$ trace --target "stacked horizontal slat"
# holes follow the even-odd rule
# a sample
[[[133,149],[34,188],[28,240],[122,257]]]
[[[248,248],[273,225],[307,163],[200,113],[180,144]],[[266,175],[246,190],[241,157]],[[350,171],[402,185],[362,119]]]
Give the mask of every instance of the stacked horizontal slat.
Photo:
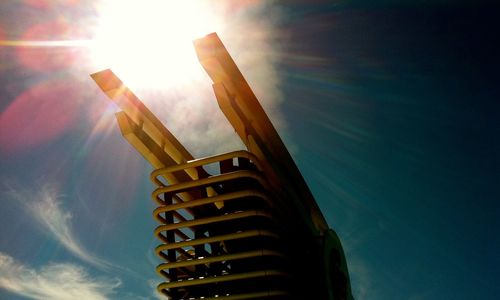
[[[161,242],[155,252],[164,261],[155,270],[166,280],[158,286],[158,291],[172,299],[254,299],[261,298],[284,299],[290,298],[290,284],[293,277],[290,267],[290,255],[286,245],[287,235],[280,221],[287,209],[279,209],[272,190],[258,168],[258,163],[251,153],[244,151],[238,151],[157,170],[152,173],[152,180],[157,186],[152,196],[159,206],[153,212],[154,217],[160,224],[155,230],[155,234]],[[221,171],[217,174],[179,183],[169,184],[161,179],[163,175],[188,169],[197,170],[212,163],[218,163]]]

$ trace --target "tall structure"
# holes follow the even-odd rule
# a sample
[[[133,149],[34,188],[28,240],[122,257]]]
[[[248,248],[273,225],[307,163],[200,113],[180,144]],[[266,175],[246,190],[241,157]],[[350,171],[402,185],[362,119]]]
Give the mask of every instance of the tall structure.
[[[135,95],[109,69],[90,75],[99,86],[122,110],[115,115],[124,138],[156,169],[151,174],[151,180],[156,186],[151,198],[159,205],[152,214],[160,224],[154,231],[160,242],[155,251],[163,262],[155,270],[165,281],[158,286],[158,291],[172,299],[352,299],[350,284],[345,258],[338,236],[328,226],[301,174],[261,105],[217,35],[213,33],[194,42],[199,61],[213,81],[213,89],[220,108],[248,149],[203,158],[195,159],[175,137]],[[219,171],[214,174],[207,172],[206,166],[218,164]]]

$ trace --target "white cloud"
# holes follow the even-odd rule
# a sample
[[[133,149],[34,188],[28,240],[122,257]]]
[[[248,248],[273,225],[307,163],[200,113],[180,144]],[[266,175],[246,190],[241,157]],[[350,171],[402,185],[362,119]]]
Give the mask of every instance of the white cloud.
[[[61,243],[65,248],[79,258],[98,267],[109,267],[110,264],[98,258],[91,254],[79,243],[73,231],[71,222],[72,216],[70,212],[65,211],[61,206],[60,196],[54,186],[45,184],[39,190],[34,192],[25,190],[18,190],[10,189],[10,193],[14,199],[21,203],[30,216],[40,225],[39,228],[43,229],[45,233],[51,236]]]
[[[108,298],[121,283],[119,279],[106,277],[90,278],[89,274],[82,267],[72,264],[51,264],[44,266],[37,270],[28,267],[16,261],[9,255],[0,252],[0,287],[12,293],[33,299],[52,299],[57,300],[74,299],[99,300]]]

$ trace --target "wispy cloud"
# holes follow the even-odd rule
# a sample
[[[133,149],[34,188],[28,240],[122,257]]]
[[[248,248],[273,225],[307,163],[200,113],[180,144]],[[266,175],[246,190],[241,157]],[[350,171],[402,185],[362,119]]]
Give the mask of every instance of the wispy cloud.
[[[98,267],[109,267],[110,264],[98,258],[91,254],[81,245],[72,229],[72,216],[70,212],[64,210],[61,205],[60,196],[57,190],[53,185],[46,184],[36,191],[32,191],[10,188],[9,194],[20,203],[27,212],[37,223],[44,232],[58,241],[69,251],[79,258]]]
[[[366,263],[358,257],[354,257],[350,256],[348,264],[349,264],[349,272],[351,279],[351,283],[352,287],[353,295],[355,299],[365,299],[369,298],[374,299],[373,296],[373,275],[370,270],[370,269]]]
[[[83,299],[94,300],[109,299],[108,296],[113,294],[115,289],[121,285],[121,281],[116,278],[101,277],[95,278],[91,278],[84,268],[73,264],[51,264],[44,266],[37,270],[26,266],[4,253],[0,252],[0,287],[12,293],[33,299],[52,299],[56,300],[75,299]]]

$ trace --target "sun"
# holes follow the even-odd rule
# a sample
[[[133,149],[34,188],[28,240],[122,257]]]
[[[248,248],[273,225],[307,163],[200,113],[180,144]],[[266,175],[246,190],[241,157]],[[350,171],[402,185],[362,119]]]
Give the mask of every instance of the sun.
[[[110,68],[132,88],[166,88],[176,85],[189,83],[202,75],[202,71],[197,60],[192,41],[198,38],[217,30],[218,21],[205,1],[187,0],[174,1],[170,0],[142,0],[138,1],[128,0],[104,0],[99,7],[99,18],[92,47],[92,59],[96,68],[101,69]]]

